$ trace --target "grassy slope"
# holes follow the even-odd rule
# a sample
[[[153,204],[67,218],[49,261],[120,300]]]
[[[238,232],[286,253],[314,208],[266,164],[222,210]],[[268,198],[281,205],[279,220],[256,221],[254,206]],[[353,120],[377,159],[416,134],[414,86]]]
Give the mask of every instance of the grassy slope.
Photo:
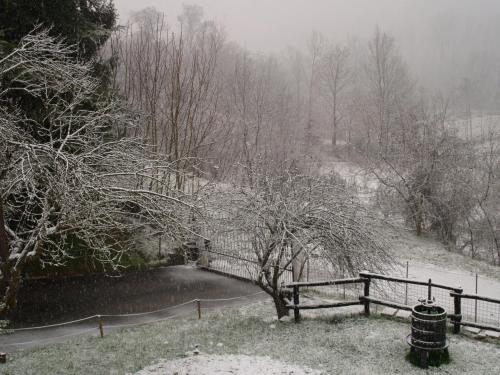
[[[423,235],[419,237],[403,229],[400,229],[392,235],[390,240],[392,247],[391,251],[398,261],[404,262],[408,260],[410,263],[413,261],[442,267],[449,270],[457,270],[467,272],[479,273],[481,275],[486,276],[500,280],[500,267],[492,265],[480,260],[473,259],[468,256],[454,252],[448,251],[442,243],[428,236]]]
[[[163,358],[172,359],[181,356],[196,344],[200,344],[203,352],[221,354],[225,353],[269,356],[286,362],[323,370],[328,374],[423,374],[422,370],[414,367],[404,359],[409,349],[403,339],[409,331],[409,324],[375,317],[367,318],[361,316],[345,317],[322,316],[312,319],[306,319],[299,325],[289,322],[278,323],[272,321],[272,305],[262,304],[258,306],[228,310],[207,315],[200,321],[194,318],[178,319],[111,333],[103,339],[92,337],[81,337],[69,342],[10,354],[8,364],[0,366],[1,374],[123,374],[136,371]],[[451,336],[451,363],[438,368],[432,368],[426,373],[485,374],[500,374],[500,344],[483,343],[460,336]]]

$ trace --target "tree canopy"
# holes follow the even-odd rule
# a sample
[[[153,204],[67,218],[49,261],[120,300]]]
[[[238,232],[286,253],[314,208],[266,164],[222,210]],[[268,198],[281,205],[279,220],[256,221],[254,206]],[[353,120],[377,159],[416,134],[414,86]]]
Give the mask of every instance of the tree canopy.
[[[8,53],[14,49],[23,37],[33,30],[35,25],[42,25],[50,29],[50,35],[64,38],[66,44],[79,46],[76,52],[78,57],[87,60],[94,57],[100,48],[108,39],[116,21],[116,12],[112,0],[0,0],[0,55]]]
[[[4,232],[0,237],[0,314],[15,306],[17,291],[26,265],[38,261],[43,265],[62,266],[67,260],[77,257],[73,249],[80,247],[94,261],[107,270],[121,268],[123,256],[134,246],[134,236],[151,227],[177,239],[183,235],[186,212],[192,207],[185,201],[187,196],[170,189],[168,177],[160,181],[155,174],[166,170],[174,174],[168,161],[150,153],[142,142],[132,137],[118,138],[112,130],[133,125],[135,117],[111,97],[95,95],[99,82],[92,74],[92,64],[75,61],[72,57],[74,49],[42,30],[27,35],[9,55],[0,60],[0,205],[4,204]],[[41,116],[10,100],[8,93],[22,91],[27,103],[36,101],[44,110]]]

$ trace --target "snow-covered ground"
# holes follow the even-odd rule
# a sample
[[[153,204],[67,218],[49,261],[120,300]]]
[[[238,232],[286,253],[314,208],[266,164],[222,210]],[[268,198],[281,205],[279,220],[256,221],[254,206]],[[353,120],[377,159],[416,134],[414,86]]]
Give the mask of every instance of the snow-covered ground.
[[[356,188],[359,197],[363,203],[369,203],[369,201],[380,184],[375,177],[354,163],[347,161],[324,161],[318,172],[324,176],[332,173],[332,172],[337,174],[341,177],[351,186]]]
[[[463,138],[469,138],[471,134],[473,138],[483,138],[488,135],[490,130],[496,130],[496,134],[498,135],[500,130],[500,115],[489,115],[473,114],[470,119],[457,119],[448,121],[448,125],[458,131],[458,135]]]
[[[406,273],[405,264],[409,260],[409,277],[421,280],[426,280],[430,278],[436,283],[464,288],[464,293],[476,293],[476,274],[478,274],[478,294],[494,298],[500,298],[500,268],[488,265],[484,262],[476,261],[464,256],[447,251],[442,244],[431,239],[417,237],[409,233],[405,233],[393,241],[393,251],[395,258],[404,265],[397,270],[402,276]],[[326,161],[320,169],[320,173],[325,175],[334,171],[349,183],[357,187],[359,196],[363,202],[368,203],[378,186],[378,181],[361,168],[352,162],[340,161]],[[476,119],[475,124],[479,123],[484,125],[490,122],[485,119],[481,120]]]
[[[296,375],[303,375],[307,374],[314,375],[320,375],[319,371],[309,369],[290,365],[284,363],[267,357],[240,355],[211,355],[202,354],[180,359],[169,361],[161,361],[138,372],[136,375],[158,375],[171,374],[184,375],[195,374],[199,375],[206,374],[235,375],[254,375],[258,374],[275,375],[291,374]]]
[[[475,294],[476,278],[476,273],[467,273],[463,271],[449,270],[438,266],[417,262],[413,262],[409,268],[409,278],[421,279],[424,274],[426,279],[431,278],[433,283],[443,284],[451,286],[462,287],[464,291],[464,293]],[[488,297],[500,299],[500,281],[482,275],[478,276],[478,294]]]
[[[404,275],[406,271],[406,261],[409,265],[409,277],[425,281],[430,278],[436,283],[464,288],[464,293],[475,294],[476,278],[478,274],[478,294],[494,298],[500,298],[500,268],[479,260],[473,259],[467,256],[448,251],[443,244],[434,239],[423,236],[418,237],[411,233],[402,231],[389,240],[392,244],[391,251],[400,264],[399,274]]]

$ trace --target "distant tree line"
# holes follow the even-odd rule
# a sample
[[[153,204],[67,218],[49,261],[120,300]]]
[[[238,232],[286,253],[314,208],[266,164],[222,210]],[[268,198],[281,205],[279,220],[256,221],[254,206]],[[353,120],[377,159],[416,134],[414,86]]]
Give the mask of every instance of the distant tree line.
[[[178,168],[205,178],[255,185],[254,172],[264,167],[268,173],[278,172],[283,162],[290,161],[304,173],[315,174],[326,158],[346,159],[358,164],[379,181],[376,205],[388,215],[398,216],[418,234],[431,231],[452,249],[499,262],[499,231],[496,210],[498,178],[498,134],[486,127],[472,135],[471,125],[465,134],[454,122],[457,114],[469,113],[468,124],[472,122],[472,111],[465,112],[462,91],[448,98],[422,88],[412,76],[402,57],[395,39],[378,27],[367,42],[354,37],[344,44],[333,44],[320,33],[312,33],[305,52],[290,48],[282,55],[255,54],[228,40],[219,25],[204,18],[202,8],[186,5],[176,24],[169,24],[165,15],[151,8],[136,13],[125,26],[111,38],[107,53],[118,61],[113,75],[115,88],[132,107],[147,114],[148,119],[143,128],[134,130],[156,151],[178,161]],[[176,187],[181,188],[183,181],[178,178]]]

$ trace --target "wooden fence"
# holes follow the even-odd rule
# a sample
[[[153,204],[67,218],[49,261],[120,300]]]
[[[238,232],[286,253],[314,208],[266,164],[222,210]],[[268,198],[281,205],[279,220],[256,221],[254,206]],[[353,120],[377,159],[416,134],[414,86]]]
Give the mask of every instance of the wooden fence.
[[[446,291],[451,299],[453,299],[453,313],[448,313],[448,317],[453,325],[453,333],[460,333],[460,326],[469,326],[487,330],[500,332],[500,319],[498,325],[490,325],[467,321],[462,319],[463,315],[462,311],[463,304],[462,300],[466,300],[483,301],[497,306],[500,312],[500,300],[482,296],[467,294],[463,294],[462,288],[452,287],[445,285],[433,283],[431,279],[426,282],[403,278],[389,276],[367,272],[361,272],[358,278],[341,279],[321,282],[292,282],[285,286],[293,291],[293,300],[286,306],[294,311],[294,317],[296,322],[300,322],[300,310],[341,307],[357,305],[363,305],[365,314],[370,315],[370,304],[375,304],[408,311],[412,310],[411,306],[374,296],[370,294],[374,281],[381,280],[385,282],[412,285],[424,286],[426,289],[426,296],[428,300],[432,299],[435,291]],[[358,298],[340,302],[316,304],[300,304],[300,288],[322,287],[346,284],[363,284],[363,295],[358,296]]]
[[[362,296],[385,302],[385,306],[406,310],[410,310],[410,306],[417,304],[419,299],[428,296],[429,290],[438,304],[446,309],[451,315],[460,314],[462,320],[454,322],[455,330],[461,325],[492,327],[500,326],[500,304],[494,299],[485,297],[471,298],[456,296],[455,294],[465,295],[462,288],[449,286],[427,281],[421,281],[400,277],[393,277],[365,272],[361,277],[370,279],[369,295]],[[213,271],[236,278],[255,281],[260,271],[259,265],[247,233],[228,231],[215,236],[208,236],[213,240],[206,240],[201,249],[207,255],[208,261],[206,267]],[[334,269],[320,259],[310,257],[307,261],[301,278],[309,283],[309,289],[315,285],[321,288],[322,280],[333,280],[344,279],[343,275],[337,274]],[[329,291],[333,297],[349,301],[356,299],[364,292],[360,283],[336,283],[330,285]],[[289,284],[294,282],[292,268],[284,270],[279,280],[283,284]],[[477,275],[476,277],[476,296],[477,294]]]

